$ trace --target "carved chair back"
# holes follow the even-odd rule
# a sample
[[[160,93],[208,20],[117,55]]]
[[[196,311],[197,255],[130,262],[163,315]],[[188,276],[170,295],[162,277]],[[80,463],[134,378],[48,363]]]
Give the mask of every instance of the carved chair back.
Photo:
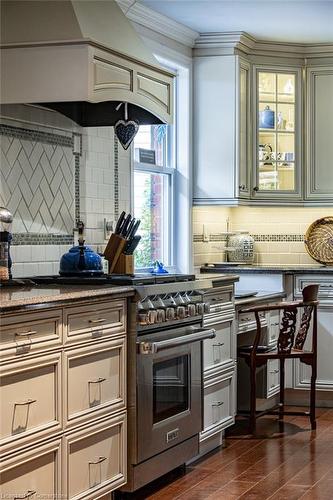
[[[319,286],[317,285],[309,285],[302,290],[303,297],[303,301],[299,303],[289,303],[287,307],[283,309],[279,334],[277,345],[278,353],[285,354],[289,354],[292,349],[302,351],[308,334],[313,313],[316,312],[318,290]],[[317,339],[317,329],[313,327],[312,350],[316,347]],[[297,333],[296,332],[298,310],[303,310]]]

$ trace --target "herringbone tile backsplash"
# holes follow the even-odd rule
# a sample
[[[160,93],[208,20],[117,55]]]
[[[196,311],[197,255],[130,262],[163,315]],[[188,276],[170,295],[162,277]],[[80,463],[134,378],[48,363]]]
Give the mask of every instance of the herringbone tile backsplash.
[[[50,134],[38,133],[38,140],[34,139],[32,131],[17,128],[15,134],[11,135],[8,127],[5,135],[0,135],[0,205],[8,208],[14,214],[14,223],[13,232],[19,233],[72,234],[75,223],[75,178],[74,157],[69,138],[65,136],[63,141],[60,135],[49,138]]]

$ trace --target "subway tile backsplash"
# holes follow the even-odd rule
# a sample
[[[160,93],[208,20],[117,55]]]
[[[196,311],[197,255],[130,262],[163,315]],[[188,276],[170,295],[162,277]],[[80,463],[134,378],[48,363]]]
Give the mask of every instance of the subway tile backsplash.
[[[102,251],[106,243],[104,239],[104,218],[113,222],[121,210],[130,210],[130,152],[118,151],[118,144],[112,127],[81,128],[59,113],[28,105],[7,105],[2,107],[0,122],[1,175],[6,177],[0,179],[0,205],[6,206],[13,211],[14,215],[12,255],[14,264],[13,276],[25,276],[37,274],[57,274],[59,270],[59,259],[73,244],[78,236],[73,231],[78,220],[83,220],[86,227],[86,243],[96,250]],[[121,177],[121,190],[118,183]]]
[[[230,230],[247,230],[254,237],[255,263],[262,264],[312,264],[316,262],[307,254],[304,242],[304,236],[307,229],[316,219],[332,214],[330,209],[325,207],[216,207],[193,207],[193,233],[194,265],[199,266],[205,263],[221,262],[225,261],[225,253],[224,249],[226,240],[225,233],[228,221]],[[215,231],[218,224],[220,231]]]

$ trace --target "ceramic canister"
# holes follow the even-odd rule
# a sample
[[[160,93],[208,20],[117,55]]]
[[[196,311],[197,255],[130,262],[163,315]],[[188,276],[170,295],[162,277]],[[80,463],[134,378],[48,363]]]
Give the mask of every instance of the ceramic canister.
[[[254,240],[247,231],[241,231],[237,234],[232,235],[229,237],[228,248],[228,260],[232,262],[237,262],[252,263],[254,259]]]

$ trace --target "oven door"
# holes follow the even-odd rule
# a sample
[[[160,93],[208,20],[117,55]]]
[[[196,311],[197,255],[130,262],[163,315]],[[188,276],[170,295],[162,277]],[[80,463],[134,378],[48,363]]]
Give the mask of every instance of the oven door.
[[[165,331],[139,337],[137,360],[137,415],[138,463],[199,433],[202,428],[202,340],[215,337],[215,331],[211,329],[186,327],[179,329]]]

